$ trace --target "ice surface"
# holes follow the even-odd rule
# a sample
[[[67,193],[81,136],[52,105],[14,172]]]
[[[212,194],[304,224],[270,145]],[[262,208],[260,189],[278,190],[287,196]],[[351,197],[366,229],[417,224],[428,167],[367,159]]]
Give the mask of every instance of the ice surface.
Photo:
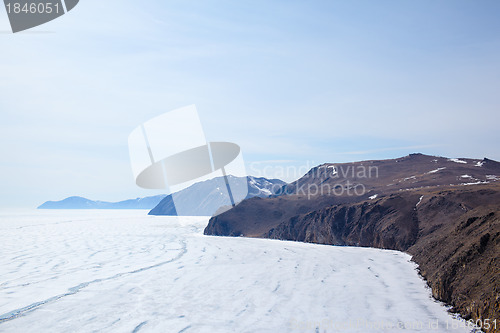
[[[28,214],[0,214],[0,332],[9,332],[274,332],[448,332],[447,325],[458,324],[441,304],[434,301],[408,255],[400,252],[366,248],[339,247],[260,239],[215,237],[201,235],[208,218],[190,217],[147,216],[145,211],[39,211]],[[452,332],[469,332],[471,329],[459,328]]]

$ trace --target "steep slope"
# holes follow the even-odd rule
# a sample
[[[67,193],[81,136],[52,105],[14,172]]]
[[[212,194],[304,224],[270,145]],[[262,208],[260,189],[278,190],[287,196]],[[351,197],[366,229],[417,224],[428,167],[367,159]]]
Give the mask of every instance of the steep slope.
[[[389,160],[359,162],[339,164],[324,164],[314,168],[297,181],[283,187],[278,195],[261,201],[254,199],[243,202],[233,209],[211,220],[206,230],[207,233],[225,235],[224,230],[229,230],[231,235],[260,236],[281,223],[289,221],[293,217],[327,207],[342,204],[355,203],[405,191],[429,190],[442,189],[442,190],[460,188],[467,186],[494,184],[500,179],[500,163],[490,160],[453,159],[417,154],[412,154],[405,157]]]
[[[187,188],[172,195],[168,195],[155,207],[149,212],[149,215],[177,215],[176,204],[183,207],[182,215],[201,216],[212,216],[216,211],[222,207],[227,206],[230,201],[229,197],[226,191],[225,183],[223,177],[219,177],[194,184]],[[249,176],[244,179],[228,175],[229,181],[238,186],[242,184],[247,186],[247,193],[246,198],[251,198],[255,197],[262,198],[268,197],[283,187],[286,183],[278,179],[272,179],[260,178]]]
[[[456,160],[415,154],[400,159],[381,161],[373,161],[345,164],[344,168],[370,165],[378,166],[378,177],[367,177],[362,174],[350,173],[334,177],[325,173],[321,166],[312,170],[302,178],[286,187],[280,196],[267,199],[251,199],[224,213],[211,219],[204,233],[218,235],[239,235],[272,238],[338,245],[366,246],[401,250],[412,254],[432,289],[435,297],[452,305],[453,309],[467,318],[498,320],[500,316],[499,304],[500,296],[500,181],[500,163],[486,159],[481,161],[464,159]],[[346,190],[362,183],[364,191],[348,195]],[[329,194],[306,191],[322,187],[331,190]],[[332,194],[333,189],[338,189],[337,194]],[[337,173],[342,169],[336,164]]]

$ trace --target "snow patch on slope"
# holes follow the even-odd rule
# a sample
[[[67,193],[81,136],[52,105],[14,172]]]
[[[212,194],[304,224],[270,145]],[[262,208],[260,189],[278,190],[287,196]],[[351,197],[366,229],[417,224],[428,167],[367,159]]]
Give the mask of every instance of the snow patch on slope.
[[[491,182],[488,181],[476,181],[478,182],[464,183],[458,184],[461,185],[474,185],[487,184]],[[449,185],[454,185],[452,184],[451,184]]]
[[[446,167],[442,167],[438,168],[434,170],[427,172],[427,174],[437,173],[438,172],[442,170],[446,169]]]
[[[456,158],[452,158],[447,160],[449,161],[462,164],[467,164],[467,162]]]

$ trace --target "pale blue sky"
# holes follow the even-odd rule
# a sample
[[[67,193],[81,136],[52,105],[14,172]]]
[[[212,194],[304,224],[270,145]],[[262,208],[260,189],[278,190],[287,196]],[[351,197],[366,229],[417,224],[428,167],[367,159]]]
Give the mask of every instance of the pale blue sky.
[[[68,15],[24,33],[10,34],[6,12],[0,9],[0,155],[1,206],[36,206],[47,200],[57,200],[72,195],[111,201],[159,193],[136,188],[130,168],[127,145],[128,134],[142,122],[170,110],[196,103],[209,141],[231,141],[241,145],[250,172],[271,164],[275,171],[281,166],[296,166],[402,156],[414,151],[453,157],[491,158],[499,160],[500,82],[500,2],[459,0],[379,1],[159,1],[130,2],[114,0],[82,0]]]

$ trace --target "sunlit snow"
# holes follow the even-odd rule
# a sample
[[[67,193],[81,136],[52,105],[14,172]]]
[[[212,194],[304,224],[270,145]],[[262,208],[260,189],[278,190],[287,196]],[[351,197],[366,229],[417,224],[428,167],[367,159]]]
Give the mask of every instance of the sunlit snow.
[[[446,169],[446,167],[441,167],[439,168],[438,168],[434,170],[427,172],[429,174],[436,173],[442,170]]]
[[[456,163],[464,164],[467,164],[467,162],[456,158],[452,158],[448,160]]]
[[[202,232],[208,218],[190,217],[186,218],[147,216],[145,211],[38,211],[30,213],[2,214],[0,220],[0,332],[300,332],[398,332],[404,331],[419,332],[448,332],[447,325],[457,324],[442,305],[434,301],[407,254],[395,251],[365,248],[339,247],[273,240],[204,236]],[[467,332],[471,330],[462,328],[453,332]]]

